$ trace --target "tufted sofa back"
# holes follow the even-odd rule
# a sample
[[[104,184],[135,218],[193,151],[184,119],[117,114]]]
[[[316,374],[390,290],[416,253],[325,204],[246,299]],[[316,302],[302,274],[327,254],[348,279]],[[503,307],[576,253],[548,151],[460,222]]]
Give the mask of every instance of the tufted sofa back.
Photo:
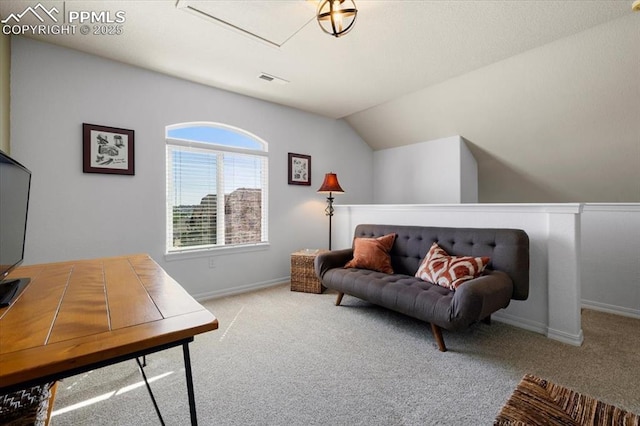
[[[354,237],[376,238],[391,233],[396,233],[396,239],[390,253],[392,266],[395,273],[413,276],[431,245],[435,242],[451,255],[462,256],[488,256],[491,260],[486,268],[506,272],[511,278],[514,285],[512,299],[519,300],[527,300],[529,289],[529,237],[522,229],[458,228],[411,226],[368,224],[359,224],[354,231]]]

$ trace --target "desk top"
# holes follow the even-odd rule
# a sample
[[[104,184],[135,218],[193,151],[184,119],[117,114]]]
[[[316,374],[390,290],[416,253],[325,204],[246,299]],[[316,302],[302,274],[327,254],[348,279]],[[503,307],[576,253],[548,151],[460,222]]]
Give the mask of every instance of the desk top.
[[[190,338],[197,334],[218,329],[218,320],[196,301],[154,261],[147,255],[136,255],[25,266],[17,268],[8,276],[15,278],[31,277],[31,283],[11,306],[0,309],[0,387],[4,387],[138,352]]]

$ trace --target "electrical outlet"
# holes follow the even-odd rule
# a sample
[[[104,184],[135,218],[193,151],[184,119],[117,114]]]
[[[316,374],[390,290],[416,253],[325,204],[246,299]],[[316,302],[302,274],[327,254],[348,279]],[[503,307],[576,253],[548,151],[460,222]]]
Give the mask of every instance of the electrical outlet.
[[[209,269],[210,267],[212,269],[216,267],[215,257],[210,257],[209,260]]]

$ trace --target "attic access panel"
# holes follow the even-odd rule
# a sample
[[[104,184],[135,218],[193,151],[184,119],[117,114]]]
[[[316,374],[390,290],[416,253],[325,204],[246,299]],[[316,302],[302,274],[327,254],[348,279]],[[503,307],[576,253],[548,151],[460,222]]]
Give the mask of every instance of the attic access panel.
[[[217,1],[179,0],[176,5],[178,9],[195,15],[228,29],[276,47],[280,47],[310,22],[315,19],[315,2],[300,0],[274,1]]]

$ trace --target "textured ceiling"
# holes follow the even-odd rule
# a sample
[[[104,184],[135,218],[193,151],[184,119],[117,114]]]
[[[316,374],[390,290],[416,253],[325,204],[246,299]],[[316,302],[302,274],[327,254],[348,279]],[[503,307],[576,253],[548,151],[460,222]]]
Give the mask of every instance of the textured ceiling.
[[[563,0],[443,1],[356,1],[359,11],[356,27],[344,37],[336,39],[323,33],[314,19],[316,3],[307,0],[275,1],[191,1],[187,0],[137,1],[43,1],[45,7],[57,7],[61,11],[125,11],[126,17],[121,35],[40,35],[35,38],[208,85],[336,118],[345,117],[570,35],[631,13],[630,2],[626,0],[572,1]],[[0,17],[20,12],[35,2],[3,0],[0,4]],[[258,78],[262,72],[290,82],[286,84],[274,84]],[[215,18],[207,18],[191,9],[197,9]]]

